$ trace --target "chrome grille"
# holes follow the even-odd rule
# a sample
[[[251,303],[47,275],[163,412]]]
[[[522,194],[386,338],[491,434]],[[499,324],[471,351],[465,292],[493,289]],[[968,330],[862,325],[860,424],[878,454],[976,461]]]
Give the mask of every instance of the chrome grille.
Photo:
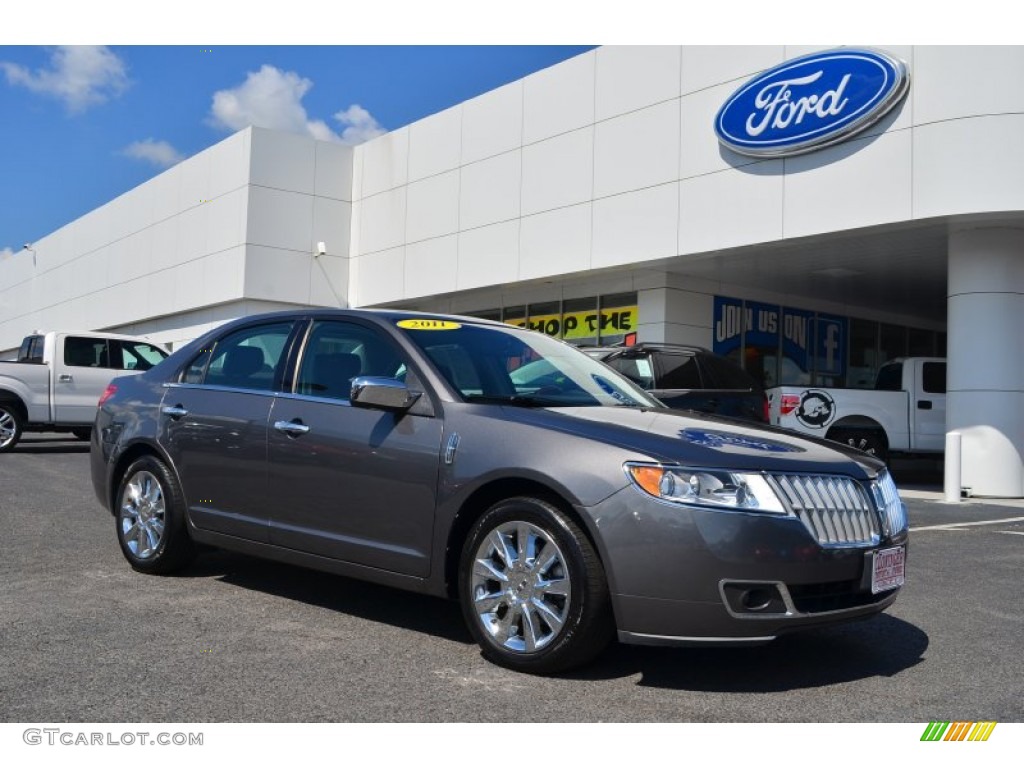
[[[872,489],[877,506],[882,513],[882,520],[885,534],[890,537],[904,532],[908,526],[908,521],[905,507],[899,495],[898,490],[891,476],[887,471],[883,471],[872,485]]]
[[[829,547],[876,545],[879,540],[879,515],[862,485],[851,478],[826,475],[794,475],[774,474],[769,477],[781,499],[800,520],[821,545]]]

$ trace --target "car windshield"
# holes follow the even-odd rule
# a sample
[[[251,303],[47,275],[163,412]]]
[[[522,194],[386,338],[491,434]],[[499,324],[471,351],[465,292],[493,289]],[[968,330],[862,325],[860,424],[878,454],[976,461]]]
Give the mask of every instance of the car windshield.
[[[432,327],[414,320],[399,321],[399,326],[426,355],[445,379],[468,401],[502,403],[526,406],[612,406],[659,407],[657,401],[610,368],[565,343],[536,332],[512,327],[492,326],[438,320]]]

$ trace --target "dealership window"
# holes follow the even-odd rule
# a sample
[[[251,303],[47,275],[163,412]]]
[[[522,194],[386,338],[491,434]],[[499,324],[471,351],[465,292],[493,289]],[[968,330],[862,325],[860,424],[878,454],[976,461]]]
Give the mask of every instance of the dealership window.
[[[611,345],[624,342],[627,335],[636,331],[638,319],[637,293],[631,292],[591,297],[569,299],[505,307],[501,310],[492,309],[467,312],[470,316],[498,319],[507,324],[529,328],[580,346]]]

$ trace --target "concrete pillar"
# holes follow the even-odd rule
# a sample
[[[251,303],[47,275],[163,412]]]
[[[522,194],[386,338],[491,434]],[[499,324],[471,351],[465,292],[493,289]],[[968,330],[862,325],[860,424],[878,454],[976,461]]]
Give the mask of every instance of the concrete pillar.
[[[962,434],[962,484],[978,496],[1024,498],[1024,317],[1024,230],[1008,228],[981,228],[954,232],[949,235],[948,322],[947,433],[954,430]]]

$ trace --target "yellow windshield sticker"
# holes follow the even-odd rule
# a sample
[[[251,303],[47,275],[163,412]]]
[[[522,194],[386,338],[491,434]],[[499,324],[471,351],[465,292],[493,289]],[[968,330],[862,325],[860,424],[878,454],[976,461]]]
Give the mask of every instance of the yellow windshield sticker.
[[[463,327],[460,323],[451,321],[422,318],[408,319],[398,321],[397,326],[404,329],[415,330],[454,330]]]

